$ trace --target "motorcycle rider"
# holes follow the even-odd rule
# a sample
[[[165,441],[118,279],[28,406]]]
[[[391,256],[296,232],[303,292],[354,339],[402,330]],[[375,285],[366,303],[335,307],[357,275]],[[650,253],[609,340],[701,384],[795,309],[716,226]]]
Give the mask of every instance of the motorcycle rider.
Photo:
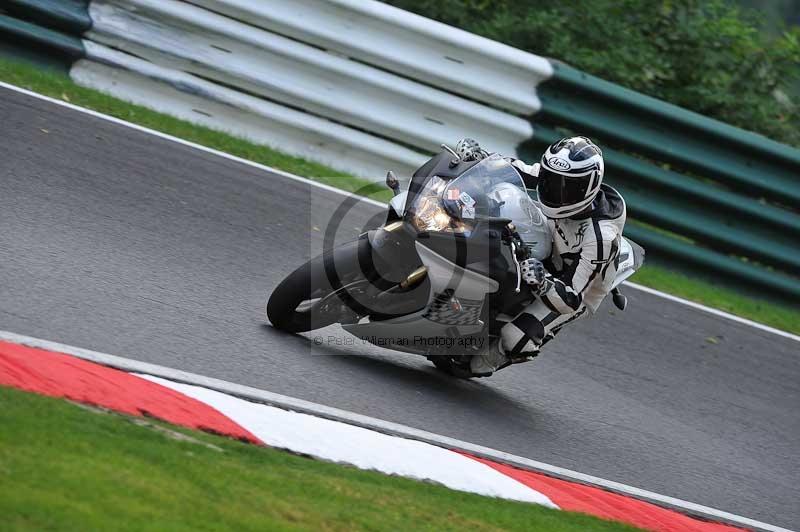
[[[594,313],[609,291],[616,274],[621,237],[626,218],[626,207],[622,196],[613,188],[603,183],[604,165],[602,151],[589,138],[578,136],[563,139],[551,145],[544,153],[539,163],[529,165],[514,159],[511,164],[519,171],[530,191],[536,188],[539,206],[553,234],[552,254],[545,264],[533,258],[521,262],[522,276],[537,298],[502,328],[498,347],[472,357],[471,370],[474,376],[488,376],[512,363],[524,362],[538,355],[541,346],[555,336],[563,326],[589,313]],[[486,153],[470,138],[458,143],[457,150],[467,156],[482,157]]]

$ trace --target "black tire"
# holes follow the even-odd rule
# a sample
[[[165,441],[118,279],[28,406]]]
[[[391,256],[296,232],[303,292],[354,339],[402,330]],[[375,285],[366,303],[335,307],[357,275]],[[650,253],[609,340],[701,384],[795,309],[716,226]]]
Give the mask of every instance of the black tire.
[[[358,258],[359,240],[341,246],[330,252],[314,258],[287,276],[273,291],[267,303],[267,318],[276,328],[293,333],[305,332],[335,324],[342,314],[338,312],[329,313],[319,308],[303,311],[297,311],[298,306],[305,301],[323,297],[331,293],[349,280],[360,277]],[[335,264],[335,270],[329,278],[325,271],[326,259],[329,264]]]
[[[432,356],[428,359],[435,365],[436,369],[451,376],[463,379],[469,379],[473,377],[472,373],[466,368],[456,365],[450,357],[444,356]]]

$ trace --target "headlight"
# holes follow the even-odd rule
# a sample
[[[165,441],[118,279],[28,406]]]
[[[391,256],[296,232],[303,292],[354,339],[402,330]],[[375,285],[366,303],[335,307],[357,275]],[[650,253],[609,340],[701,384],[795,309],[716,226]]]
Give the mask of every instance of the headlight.
[[[420,232],[445,232],[462,234],[467,233],[469,228],[463,223],[449,214],[443,207],[441,198],[447,182],[436,176],[432,176],[425,184],[422,190],[414,197],[413,202],[406,211],[409,220],[415,229]]]
[[[453,218],[442,208],[440,198],[428,196],[420,199],[415,213],[411,220],[413,225],[419,232],[441,232],[464,233],[468,230],[464,223]]]

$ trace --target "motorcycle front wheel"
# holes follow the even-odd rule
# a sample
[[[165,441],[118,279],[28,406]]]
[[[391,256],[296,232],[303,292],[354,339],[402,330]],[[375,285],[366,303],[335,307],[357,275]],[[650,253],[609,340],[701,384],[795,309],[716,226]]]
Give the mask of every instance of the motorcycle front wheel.
[[[338,295],[348,285],[362,277],[358,260],[358,251],[361,239],[344,245],[309,261],[286,277],[273,291],[268,300],[266,311],[268,320],[277,328],[289,332],[296,333],[305,332],[325,327],[339,321],[343,315],[352,314],[343,298]]]

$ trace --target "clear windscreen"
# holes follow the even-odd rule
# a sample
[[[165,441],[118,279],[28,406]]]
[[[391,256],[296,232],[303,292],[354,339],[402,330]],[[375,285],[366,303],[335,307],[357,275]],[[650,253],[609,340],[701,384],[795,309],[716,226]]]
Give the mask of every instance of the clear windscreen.
[[[474,221],[489,218],[507,218],[515,223],[523,239],[530,229],[541,232],[542,217],[528,194],[521,176],[508,161],[498,155],[492,155],[474,166],[455,179],[447,181],[435,176],[431,177],[413,198],[407,210],[410,221],[418,231],[433,231],[469,235]],[[541,240],[537,235],[536,240]]]
[[[511,218],[502,212],[509,195],[514,195],[516,204],[521,197],[528,198],[527,192],[523,181],[520,175],[507,160],[496,154],[485,159],[452,181],[445,187],[442,198],[445,201],[455,201],[459,203],[462,220],[504,217]]]

